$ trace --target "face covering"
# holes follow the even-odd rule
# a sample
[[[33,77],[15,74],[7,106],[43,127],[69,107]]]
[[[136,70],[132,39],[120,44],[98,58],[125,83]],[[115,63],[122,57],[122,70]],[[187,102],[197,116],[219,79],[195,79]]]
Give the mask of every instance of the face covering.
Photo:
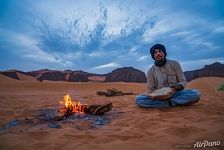
[[[164,59],[159,61],[155,61],[154,64],[159,67],[160,67],[164,66],[167,61],[167,59],[165,57]]]

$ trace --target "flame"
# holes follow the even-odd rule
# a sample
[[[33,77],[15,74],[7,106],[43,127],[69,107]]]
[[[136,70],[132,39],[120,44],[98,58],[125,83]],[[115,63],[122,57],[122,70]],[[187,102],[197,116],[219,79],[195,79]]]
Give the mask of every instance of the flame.
[[[76,112],[83,114],[84,112],[84,110],[87,105],[84,105],[79,102],[81,101],[75,102],[73,101],[69,94],[67,94],[63,97],[65,98],[61,101],[60,100],[61,107],[59,111],[62,112],[71,111],[73,113],[78,113]]]

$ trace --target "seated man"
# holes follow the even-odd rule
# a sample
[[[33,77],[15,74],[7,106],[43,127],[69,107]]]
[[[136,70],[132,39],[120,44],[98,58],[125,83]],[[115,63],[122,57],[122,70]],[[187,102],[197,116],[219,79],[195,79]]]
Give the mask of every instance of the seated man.
[[[166,54],[167,56],[166,50],[164,45],[160,44],[155,44],[150,50],[151,56],[155,61],[153,66],[148,70],[147,75],[148,92],[150,93],[157,89],[164,87],[170,87],[175,91],[171,98],[167,100],[154,100],[150,99],[148,95],[140,95],[136,96],[136,104],[140,106],[141,107],[166,107],[183,106],[198,102],[200,98],[200,93],[199,91],[194,89],[190,90],[184,90],[184,89],[186,85],[186,80],[183,72],[180,65],[177,61],[169,60],[166,59]]]

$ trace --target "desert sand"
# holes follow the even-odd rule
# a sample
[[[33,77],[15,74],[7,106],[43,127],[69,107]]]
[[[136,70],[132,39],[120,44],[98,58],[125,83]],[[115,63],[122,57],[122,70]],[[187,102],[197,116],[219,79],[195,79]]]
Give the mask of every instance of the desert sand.
[[[156,149],[160,150],[165,149],[194,149],[194,144],[198,141],[203,142],[204,140],[211,141],[221,141],[220,146],[210,147],[210,149],[224,149],[223,141],[224,141],[224,91],[217,91],[217,86],[224,82],[224,78],[212,77],[199,78],[188,83],[187,88],[194,88],[199,89],[202,95],[201,100],[197,103],[190,106],[160,109],[145,109],[137,107],[134,101],[136,95],[130,95],[111,97],[99,96],[95,94],[99,90],[104,91],[109,88],[116,88],[124,92],[145,93],[147,89],[146,84],[134,83],[104,83],[90,82],[86,83],[50,82],[38,82],[30,80],[26,81],[19,81],[0,75],[0,126],[3,127],[9,122],[16,119],[22,119],[32,117],[33,113],[37,110],[49,108],[54,108],[59,105],[59,102],[67,92],[75,99],[87,104],[101,104],[111,102],[113,103],[113,110],[107,114],[113,113],[116,114],[109,122],[102,126],[93,129],[87,120],[79,120],[72,124],[66,124],[59,128],[51,128],[44,124],[20,127],[18,132],[17,126],[1,130],[0,135],[0,149],[9,150],[18,149],[25,150],[38,149],[47,150],[51,149],[58,150],[113,150],[125,149],[132,150],[150,150]]]

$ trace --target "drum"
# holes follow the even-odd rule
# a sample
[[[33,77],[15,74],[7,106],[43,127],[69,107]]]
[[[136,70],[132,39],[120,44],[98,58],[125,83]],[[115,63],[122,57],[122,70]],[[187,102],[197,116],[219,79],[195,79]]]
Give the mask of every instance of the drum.
[[[167,100],[172,97],[173,93],[174,95],[174,90],[171,89],[173,88],[168,87],[165,87],[157,89],[155,91],[149,94],[149,97],[154,100]]]

